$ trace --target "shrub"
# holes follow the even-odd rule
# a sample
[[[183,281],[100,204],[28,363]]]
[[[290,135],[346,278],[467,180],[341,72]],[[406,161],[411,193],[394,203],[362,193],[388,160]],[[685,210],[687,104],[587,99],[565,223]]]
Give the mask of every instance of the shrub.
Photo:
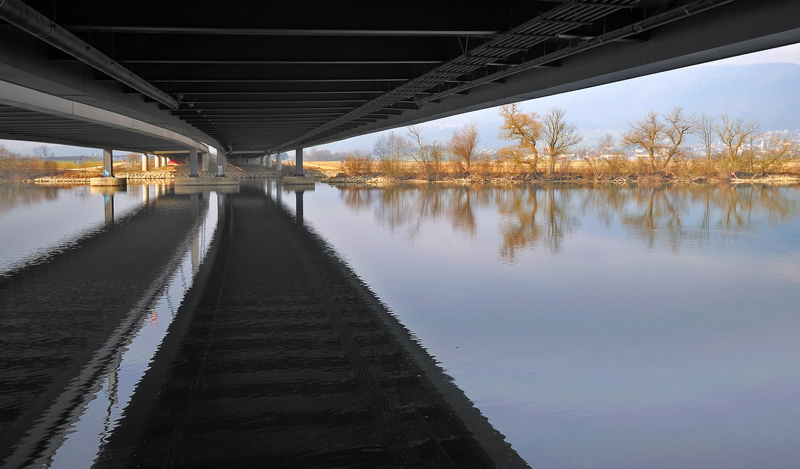
[[[374,162],[373,158],[369,153],[359,150],[355,150],[344,157],[344,172],[349,175],[361,177],[369,175],[373,172]]]

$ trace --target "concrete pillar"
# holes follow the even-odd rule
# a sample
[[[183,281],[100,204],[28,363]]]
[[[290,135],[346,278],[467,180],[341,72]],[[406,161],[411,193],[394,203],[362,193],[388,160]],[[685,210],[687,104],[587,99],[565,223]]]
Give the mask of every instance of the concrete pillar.
[[[196,147],[192,147],[190,150],[190,172],[189,177],[199,177],[198,170],[198,152]]]
[[[276,156],[276,170],[280,173],[282,169],[282,155],[281,153],[277,153]]]
[[[227,161],[226,155],[224,151],[218,149],[217,154],[217,177],[225,177],[225,168]]]
[[[110,149],[103,149],[103,168],[105,172],[104,176],[110,177],[114,177],[113,167],[112,150]]]
[[[297,150],[296,148],[296,167],[295,176],[302,177],[303,175],[303,150],[302,148],[298,148]]]
[[[202,171],[207,173],[209,166],[208,162],[210,154],[207,152],[202,152],[201,155],[201,159]]]
[[[273,155],[269,154],[271,155],[267,155],[267,166],[268,168],[272,168],[273,165],[272,162]]]
[[[158,155],[154,155],[154,160],[153,164],[154,168],[158,168],[161,166],[160,163],[160,158]]]
[[[142,157],[142,171],[146,172],[149,171],[149,158],[147,154],[143,152]]]

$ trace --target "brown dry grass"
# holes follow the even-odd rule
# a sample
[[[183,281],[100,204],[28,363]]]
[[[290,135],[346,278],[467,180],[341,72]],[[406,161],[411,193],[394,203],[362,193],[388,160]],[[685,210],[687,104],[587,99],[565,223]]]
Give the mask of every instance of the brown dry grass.
[[[544,162],[540,162],[537,168],[504,160],[491,160],[487,159],[476,160],[471,173],[464,172],[458,165],[451,162],[446,163],[437,180],[472,179],[524,179],[574,181],[617,181],[662,182],[666,180],[693,181],[708,179],[745,179],[766,176],[762,173],[730,173],[724,160],[715,160],[709,161],[697,159],[676,160],[665,169],[656,171],[646,160],[629,160],[624,158],[596,160],[563,160],[558,163],[552,176],[546,178]],[[401,175],[396,179],[407,179],[414,178],[429,179],[414,161],[403,161],[401,165]],[[309,162],[305,167],[327,171],[341,171],[352,176],[363,176],[363,174],[352,174],[338,162]],[[791,161],[782,165],[780,170],[770,173],[800,177],[800,161]],[[374,174],[379,177],[385,174]]]

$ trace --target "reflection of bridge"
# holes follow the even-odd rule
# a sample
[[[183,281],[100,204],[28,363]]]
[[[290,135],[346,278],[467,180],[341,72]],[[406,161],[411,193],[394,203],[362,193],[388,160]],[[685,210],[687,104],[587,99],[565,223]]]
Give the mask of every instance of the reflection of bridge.
[[[303,147],[515,101],[559,93],[800,41],[800,4],[793,0],[618,0],[471,2],[467,5],[414,0],[375,3],[356,0],[323,4],[292,1],[250,2],[240,0],[209,8],[190,2],[151,2],[121,5],[98,1],[67,0],[54,3],[43,0],[0,0],[0,17],[11,23],[0,28],[0,137],[143,151],[206,151],[199,141],[216,147],[221,154],[260,155]]]
[[[0,320],[4,339],[0,347],[3,420],[0,459],[5,467],[76,463],[58,452],[72,437],[81,442],[86,407],[107,381],[109,408],[117,405],[117,381],[138,382],[138,377],[124,376],[124,354],[138,333],[167,276],[176,269],[176,251],[192,258],[188,288],[159,348],[117,424],[103,427],[95,467],[140,467],[172,461],[168,466],[222,465],[300,467],[338,463],[338,467],[529,467],[437,364],[346,266],[302,222],[302,190],[295,193],[299,207],[293,218],[279,202],[286,187],[269,181],[264,187],[244,187],[236,194],[217,194],[218,226],[201,265],[195,229],[211,198],[202,193],[141,195],[146,205],[120,223],[112,222],[46,263],[23,267],[0,282]]]

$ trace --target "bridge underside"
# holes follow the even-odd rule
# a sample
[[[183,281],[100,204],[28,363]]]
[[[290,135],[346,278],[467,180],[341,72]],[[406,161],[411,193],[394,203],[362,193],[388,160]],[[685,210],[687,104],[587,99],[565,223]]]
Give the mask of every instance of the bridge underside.
[[[553,1],[511,0],[503,2],[398,0],[379,2],[356,0],[323,3],[302,1],[246,2],[118,2],[29,0],[27,5],[51,23],[113,63],[114,70],[105,69],[70,49],[51,45],[55,34],[41,40],[31,24],[0,25],[0,80],[129,117],[230,152],[259,154],[304,147],[516,101],[574,90],[800,41],[800,3],[793,0],[607,0]],[[2,137],[68,143],[54,129],[87,146],[98,146],[106,137],[104,131],[69,132],[71,125],[34,116],[13,126],[0,119]],[[153,145],[142,133],[127,138],[107,133],[130,147]],[[129,72],[141,81],[122,82],[113,70]],[[0,5],[0,18],[8,16]]]

